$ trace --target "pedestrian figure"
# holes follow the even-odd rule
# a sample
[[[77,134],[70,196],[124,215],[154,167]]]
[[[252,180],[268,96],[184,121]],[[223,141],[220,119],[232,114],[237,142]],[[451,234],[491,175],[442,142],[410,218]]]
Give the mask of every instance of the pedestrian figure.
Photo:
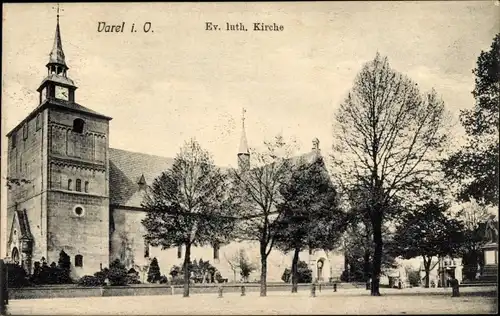
[[[316,285],[313,281],[313,283],[311,283],[311,297],[315,297],[316,295]]]
[[[459,289],[459,281],[455,278],[454,278],[450,281],[452,288],[452,297],[458,297],[460,296]]]

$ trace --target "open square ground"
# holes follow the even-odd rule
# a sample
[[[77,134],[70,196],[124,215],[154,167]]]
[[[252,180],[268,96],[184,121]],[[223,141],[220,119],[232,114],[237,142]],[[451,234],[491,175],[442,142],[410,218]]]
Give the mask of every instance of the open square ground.
[[[268,297],[260,297],[258,292],[250,292],[243,297],[238,293],[225,293],[221,299],[216,293],[193,294],[185,299],[181,295],[102,297],[10,300],[7,315],[14,315],[147,315],[170,314],[216,314],[220,315],[251,314],[444,314],[492,314],[497,312],[497,299],[496,288],[462,288],[461,296],[452,298],[450,289],[430,289],[414,288],[403,290],[383,289],[381,297],[371,297],[367,290],[357,289],[348,289],[336,292],[330,290],[318,292],[316,297],[310,297],[310,292],[303,290],[296,294],[278,291],[268,292]]]

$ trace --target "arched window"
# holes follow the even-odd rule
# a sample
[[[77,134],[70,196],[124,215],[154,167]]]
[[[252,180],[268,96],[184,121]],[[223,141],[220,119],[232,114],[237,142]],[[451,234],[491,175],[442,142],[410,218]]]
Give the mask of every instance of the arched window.
[[[84,191],[87,193],[88,193],[88,189],[89,183],[88,181],[85,181]]]
[[[13,262],[16,264],[19,264],[19,260],[20,258],[18,249],[15,246],[12,251],[11,257]]]
[[[85,122],[81,119],[78,118],[73,121],[73,132],[79,133],[83,133]]]
[[[68,179],[68,185],[67,189],[70,190],[72,190],[72,179]]]
[[[83,267],[83,256],[79,254],[75,256],[75,267]]]
[[[78,179],[76,181],[76,191],[81,192],[81,181],[82,180]]]

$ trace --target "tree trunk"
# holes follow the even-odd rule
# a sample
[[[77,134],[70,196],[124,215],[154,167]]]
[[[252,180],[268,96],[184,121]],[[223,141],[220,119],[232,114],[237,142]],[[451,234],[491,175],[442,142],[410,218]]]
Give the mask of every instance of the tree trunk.
[[[383,245],[382,236],[382,221],[381,217],[380,212],[376,212],[372,221],[373,229],[373,240],[375,245],[375,249],[373,259],[372,275],[371,296],[380,296],[379,286],[380,284],[381,266]]]
[[[267,283],[266,279],[267,275],[267,264],[266,247],[265,245],[261,245],[260,250],[261,262],[261,266],[260,287],[260,296],[267,296]]]
[[[369,281],[370,277],[370,253],[369,249],[365,249],[364,256],[364,265],[363,269],[364,273],[364,281],[367,282]]]
[[[183,297],[189,297],[190,276],[189,264],[190,262],[190,249],[191,245],[186,243],[185,247],[185,251],[184,268],[184,288]]]
[[[298,268],[297,270],[298,265],[299,255],[300,249],[295,249],[292,264],[292,293],[297,293],[298,291]]]
[[[431,261],[432,257],[428,258],[427,262],[425,256],[423,256],[424,267],[425,273],[425,288],[429,288],[430,286],[430,269]]]

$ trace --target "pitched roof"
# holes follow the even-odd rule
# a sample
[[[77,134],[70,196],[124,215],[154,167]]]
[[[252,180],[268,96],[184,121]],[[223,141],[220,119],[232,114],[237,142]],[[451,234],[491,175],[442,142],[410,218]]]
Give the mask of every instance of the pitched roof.
[[[109,148],[110,179],[109,184],[110,200],[110,204],[115,206],[134,207],[140,208],[142,203],[145,186],[152,184],[154,179],[170,168],[174,162],[174,158],[134,152],[119,149]],[[291,158],[294,164],[302,162],[311,162],[320,155],[319,151],[314,150],[305,154]],[[228,168],[220,167],[224,173]]]
[[[144,184],[140,184],[144,180],[146,185],[150,185],[154,179],[173,165],[174,159],[172,158],[146,154],[117,149],[109,148],[110,178],[109,186],[110,190],[110,204],[119,206],[136,207],[141,207]]]

